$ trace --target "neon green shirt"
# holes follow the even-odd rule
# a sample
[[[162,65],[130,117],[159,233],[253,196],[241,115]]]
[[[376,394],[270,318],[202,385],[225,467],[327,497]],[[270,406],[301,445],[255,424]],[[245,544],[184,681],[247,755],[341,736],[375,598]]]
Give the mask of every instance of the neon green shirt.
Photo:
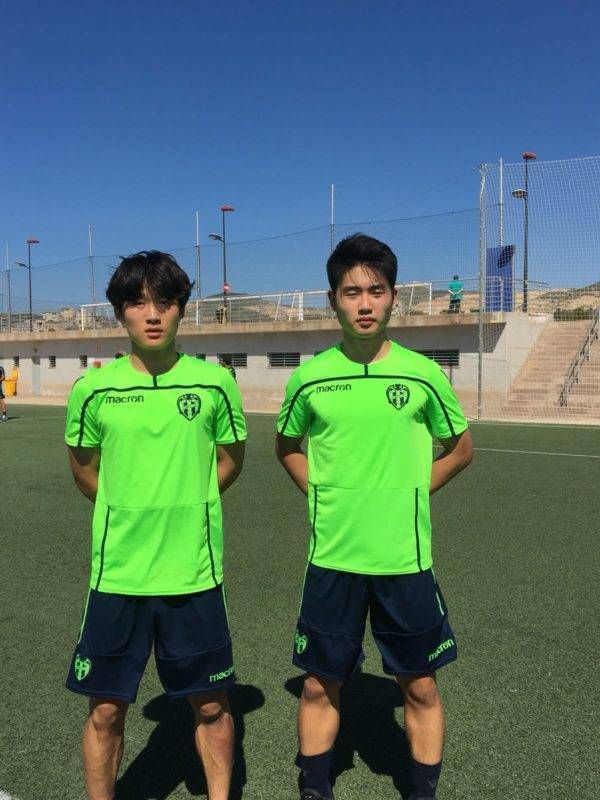
[[[432,565],[429,496],[432,461],[432,437],[445,438],[462,433],[468,426],[449,381],[435,362],[392,342],[389,353],[381,360],[365,365],[349,360],[336,345],[298,367],[290,378],[277,424],[278,433],[292,437],[308,436],[308,503],[312,534],[309,544],[309,562],[322,567],[367,574],[403,574],[428,569]]]
[[[91,369],[74,384],[69,398],[65,440],[70,446],[99,447],[101,451],[98,491],[93,514],[91,587],[103,592],[142,595],[172,595],[196,592],[221,584],[223,544],[221,503],[217,479],[216,446],[246,439],[246,431],[239,389],[227,370],[182,354],[172,369],[155,377],[136,371],[125,357],[99,369]]]

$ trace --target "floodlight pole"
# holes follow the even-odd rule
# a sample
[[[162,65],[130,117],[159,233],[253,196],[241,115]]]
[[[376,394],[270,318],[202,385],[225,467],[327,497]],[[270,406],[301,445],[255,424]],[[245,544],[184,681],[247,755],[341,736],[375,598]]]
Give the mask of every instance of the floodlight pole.
[[[231,206],[226,204],[221,206],[222,218],[222,235],[221,242],[222,240],[223,263],[223,307],[225,314],[225,321],[228,322],[227,303],[227,294],[228,290],[227,275],[226,248],[226,230],[225,219],[226,213],[233,212],[235,209]]]
[[[33,333],[33,321],[32,298],[32,290],[31,267],[31,245],[39,244],[39,240],[32,238],[27,239],[28,253],[28,261],[27,265],[28,271],[28,284],[29,306],[29,331]]]
[[[521,155],[524,161],[525,171],[525,176],[524,215],[524,247],[523,270],[523,312],[528,313],[528,239],[529,217],[529,202],[528,167],[529,161],[536,160],[536,154],[527,150]]]

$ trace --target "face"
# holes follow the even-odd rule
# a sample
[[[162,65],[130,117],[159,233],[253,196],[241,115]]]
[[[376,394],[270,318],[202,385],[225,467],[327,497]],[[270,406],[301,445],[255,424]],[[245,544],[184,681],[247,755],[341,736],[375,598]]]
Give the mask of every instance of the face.
[[[396,290],[392,290],[384,276],[379,271],[360,265],[352,268],[345,273],[335,292],[329,292],[330,302],[344,331],[356,337],[363,339],[375,336],[387,326],[396,294]]]
[[[140,347],[147,350],[161,350],[168,346],[174,341],[181,318],[177,302],[153,298],[145,287],[141,296],[137,301],[125,304],[121,319],[131,339]]]

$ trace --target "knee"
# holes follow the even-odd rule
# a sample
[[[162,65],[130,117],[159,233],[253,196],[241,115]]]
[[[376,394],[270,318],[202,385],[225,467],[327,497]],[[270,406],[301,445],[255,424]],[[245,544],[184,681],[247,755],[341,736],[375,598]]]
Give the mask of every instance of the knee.
[[[197,722],[204,724],[210,724],[216,722],[221,719],[228,709],[228,703],[226,693],[208,697],[199,696],[189,699],[195,713]]]
[[[302,694],[302,701],[309,703],[323,703],[332,701],[336,697],[339,690],[339,683],[331,681],[312,675],[307,675],[304,682]]]
[[[427,708],[431,708],[439,703],[439,693],[435,679],[432,677],[421,677],[400,682],[404,695],[405,701],[412,705]]]
[[[95,730],[100,734],[110,735],[122,731],[124,724],[127,707],[125,704],[121,704],[108,701],[95,703],[90,707],[90,721]]]

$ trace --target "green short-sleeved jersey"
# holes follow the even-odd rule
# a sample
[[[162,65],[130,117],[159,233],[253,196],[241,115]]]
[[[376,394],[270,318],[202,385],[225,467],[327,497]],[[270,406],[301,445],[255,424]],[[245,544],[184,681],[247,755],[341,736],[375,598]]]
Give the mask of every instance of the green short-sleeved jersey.
[[[226,369],[183,355],[169,372],[154,377],[135,370],[126,357],[99,369],[91,369],[73,385],[68,404],[65,442],[71,446],[98,447],[101,451],[98,489],[92,524],[92,556],[91,587],[104,592],[143,595],[172,595],[196,592],[218,585],[222,580],[222,516],[216,466],[216,445],[245,440],[246,432],[239,389]]]
[[[405,574],[427,569],[432,565],[429,496],[432,461],[432,436],[446,439],[467,429],[467,423],[448,379],[435,362],[392,342],[388,355],[366,366],[349,360],[338,346],[329,349],[298,367],[290,378],[277,426],[279,434],[294,437],[308,436],[308,502],[312,534],[309,546],[309,561],[322,567],[367,574]]]

